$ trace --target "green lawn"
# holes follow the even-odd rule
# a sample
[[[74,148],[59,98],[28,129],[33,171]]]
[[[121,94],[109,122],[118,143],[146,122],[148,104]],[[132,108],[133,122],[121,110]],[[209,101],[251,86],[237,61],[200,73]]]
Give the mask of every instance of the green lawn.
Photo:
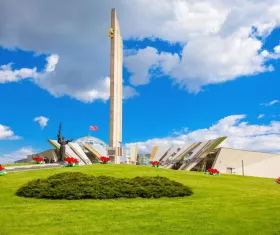
[[[166,169],[158,169],[142,166],[116,165],[93,165],[77,168],[59,168],[10,173],[0,178],[0,234],[7,235],[77,235],[94,235],[98,234],[115,235],[124,235],[128,234],[143,235],[175,234],[180,235],[242,235],[273,235],[280,234],[280,185],[274,184],[273,179],[266,179],[227,175],[221,175],[220,177],[204,175],[203,173],[174,171]],[[43,200],[18,197],[14,195],[16,190],[23,184],[32,179],[48,177],[56,172],[79,171],[90,174],[99,175],[109,175],[118,177],[153,176],[159,175],[167,177],[192,187],[194,194],[185,198],[137,199],[100,200],[80,200],[76,201],[58,200]]]

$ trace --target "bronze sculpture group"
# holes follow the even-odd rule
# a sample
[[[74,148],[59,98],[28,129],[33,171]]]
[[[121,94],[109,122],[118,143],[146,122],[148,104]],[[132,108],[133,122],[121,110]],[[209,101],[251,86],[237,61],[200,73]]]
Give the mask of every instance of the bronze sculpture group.
[[[63,136],[61,136],[61,128],[62,124],[60,123],[58,132],[57,136],[57,140],[60,145],[59,153],[59,157],[58,161],[60,162],[64,162],[66,149],[66,145],[70,142],[74,141],[72,140],[65,140],[65,137]]]

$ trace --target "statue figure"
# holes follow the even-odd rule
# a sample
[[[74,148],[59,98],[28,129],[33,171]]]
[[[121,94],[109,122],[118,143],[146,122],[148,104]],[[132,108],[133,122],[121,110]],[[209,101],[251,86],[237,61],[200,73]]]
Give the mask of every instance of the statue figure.
[[[111,38],[115,37],[114,36],[114,30],[115,29],[111,28],[109,30],[108,36]]]
[[[61,138],[61,122],[60,124],[57,136],[58,140],[58,142],[60,145],[59,154],[60,156],[58,161],[64,161],[65,157],[66,145],[70,142],[74,141],[72,140],[65,140],[65,138],[63,135]]]

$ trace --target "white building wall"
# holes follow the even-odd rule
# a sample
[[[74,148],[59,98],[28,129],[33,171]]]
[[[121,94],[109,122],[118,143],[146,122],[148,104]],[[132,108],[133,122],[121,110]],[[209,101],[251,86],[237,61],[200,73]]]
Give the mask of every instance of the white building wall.
[[[137,161],[138,147],[136,146],[134,147],[130,147],[126,149],[126,162],[128,163],[132,163],[132,161],[135,165]]]
[[[232,170],[232,174],[243,175],[243,170],[245,176],[251,176],[271,178],[278,178],[280,175],[280,154],[274,154],[248,151],[244,150],[231,149],[225,148],[221,148],[213,165],[213,169],[214,168],[218,169],[221,173],[231,173],[226,168],[235,168]],[[242,168],[242,159],[243,161],[243,169]]]

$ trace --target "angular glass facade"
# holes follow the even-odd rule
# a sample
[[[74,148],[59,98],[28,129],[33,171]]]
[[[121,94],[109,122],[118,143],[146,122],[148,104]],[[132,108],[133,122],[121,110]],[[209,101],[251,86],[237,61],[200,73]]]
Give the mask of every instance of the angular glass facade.
[[[150,160],[151,154],[138,154],[137,157],[137,164],[140,165],[148,165],[150,164]]]
[[[89,145],[94,149],[98,151],[101,155],[107,155],[108,145],[106,143],[99,139],[92,136],[85,136],[87,137],[83,137],[76,140],[75,143],[79,144],[79,146],[85,151],[83,152],[88,152],[83,146],[84,144],[88,144]]]

